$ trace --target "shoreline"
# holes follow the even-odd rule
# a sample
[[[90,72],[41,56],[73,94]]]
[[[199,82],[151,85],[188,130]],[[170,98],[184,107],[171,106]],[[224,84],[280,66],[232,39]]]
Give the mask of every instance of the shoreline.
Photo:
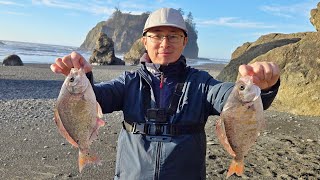
[[[102,161],[102,165],[86,167],[80,175],[78,171],[78,150],[72,147],[59,133],[53,119],[53,108],[64,79],[63,75],[53,74],[49,68],[50,64],[37,64],[31,63],[24,66],[0,66],[0,150],[0,179],[107,179],[113,179],[114,175],[117,136],[121,128],[122,112],[115,112],[103,116],[108,124],[100,129],[98,140],[93,142],[92,149],[96,151]],[[288,113],[275,111],[271,108],[265,111],[267,122],[267,127],[261,134],[256,143],[250,150],[245,159],[245,169],[244,178],[253,179],[320,179],[320,117],[299,116]],[[206,159],[207,179],[225,179],[231,158],[219,143],[214,132],[214,124],[218,117],[209,117],[206,125],[207,143],[207,154]],[[111,79],[119,75],[125,70],[133,70],[138,66],[95,66],[93,70],[95,81],[102,81]],[[211,74],[218,74],[223,65],[205,65],[196,67],[207,71]],[[228,179],[238,179],[235,175]]]

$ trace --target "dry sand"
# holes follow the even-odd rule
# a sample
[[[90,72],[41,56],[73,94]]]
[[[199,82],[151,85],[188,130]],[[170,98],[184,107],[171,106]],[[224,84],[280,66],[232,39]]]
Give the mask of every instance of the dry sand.
[[[22,67],[0,67],[0,175],[0,179],[113,179],[114,174],[117,136],[121,127],[122,113],[116,112],[106,115],[105,120],[109,123],[100,129],[99,139],[93,143],[93,147],[104,161],[102,165],[85,168],[82,174],[79,173],[77,164],[78,150],[71,147],[59,133],[53,120],[53,107],[63,81],[64,76],[51,73],[48,65],[28,64]],[[267,128],[262,134],[245,159],[245,172],[244,179],[320,179],[320,117],[313,117],[299,116],[275,111],[271,109],[265,112],[267,120]],[[210,117],[206,126],[207,138],[207,179],[224,179],[231,159],[218,142],[214,134],[214,123],[217,117]],[[108,67],[94,67],[95,81],[107,80],[119,75],[125,70],[137,69],[135,66],[112,66]],[[209,71],[215,77],[224,65],[207,65],[198,68]],[[240,179],[233,175],[230,179]]]

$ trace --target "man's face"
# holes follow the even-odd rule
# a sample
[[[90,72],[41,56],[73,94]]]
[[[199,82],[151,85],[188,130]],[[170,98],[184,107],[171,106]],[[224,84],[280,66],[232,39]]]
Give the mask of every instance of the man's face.
[[[178,59],[181,55],[187,43],[188,38],[184,36],[183,30],[182,30],[178,28],[165,26],[159,26],[161,27],[156,27],[152,28],[146,32],[146,35],[142,38],[142,42],[144,45],[152,62],[156,64],[165,65],[172,63],[178,60]]]

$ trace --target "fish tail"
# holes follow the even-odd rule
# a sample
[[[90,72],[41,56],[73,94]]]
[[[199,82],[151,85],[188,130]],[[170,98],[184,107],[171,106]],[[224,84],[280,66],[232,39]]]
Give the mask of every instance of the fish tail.
[[[227,171],[227,175],[226,179],[227,178],[234,174],[235,172],[238,176],[242,176],[244,171],[244,162],[243,160],[239,161],[237,161],[233,159],[229,168],[228,173]]]
[[[80,174],[81,172],[86,165],[90,164],[94,164],[101,165],[101,161],[99,157],[94,153],[87,151],[81,151],[80,149],[79,153],[79,157],[78,161],[79,165],[79,170]]]

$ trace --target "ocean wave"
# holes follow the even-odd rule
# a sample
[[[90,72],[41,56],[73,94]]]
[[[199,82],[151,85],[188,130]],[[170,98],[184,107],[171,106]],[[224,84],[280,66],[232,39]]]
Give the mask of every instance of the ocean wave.
[[[76,51],[82,54],[83,57],[88,60],[91,56],[91,52],[87,51],[81,50],[77,47],[68,46],[54,45],[34,43],[25,42],[7,41],[0,41],[5,44],[0,46],[0,62],[7,56],[13,54],[19,55],[23,62],[30,63],[53,63],[56,58],[64,56],[71,53],[72,51]],[[209,58],[199,58],[197,59],[187,59],[188,65],[193,65],[214,64],[225,64],[229,61],[225,59]],[[116,54],[116,58],[117,57],[123,60],[124,54]]]

